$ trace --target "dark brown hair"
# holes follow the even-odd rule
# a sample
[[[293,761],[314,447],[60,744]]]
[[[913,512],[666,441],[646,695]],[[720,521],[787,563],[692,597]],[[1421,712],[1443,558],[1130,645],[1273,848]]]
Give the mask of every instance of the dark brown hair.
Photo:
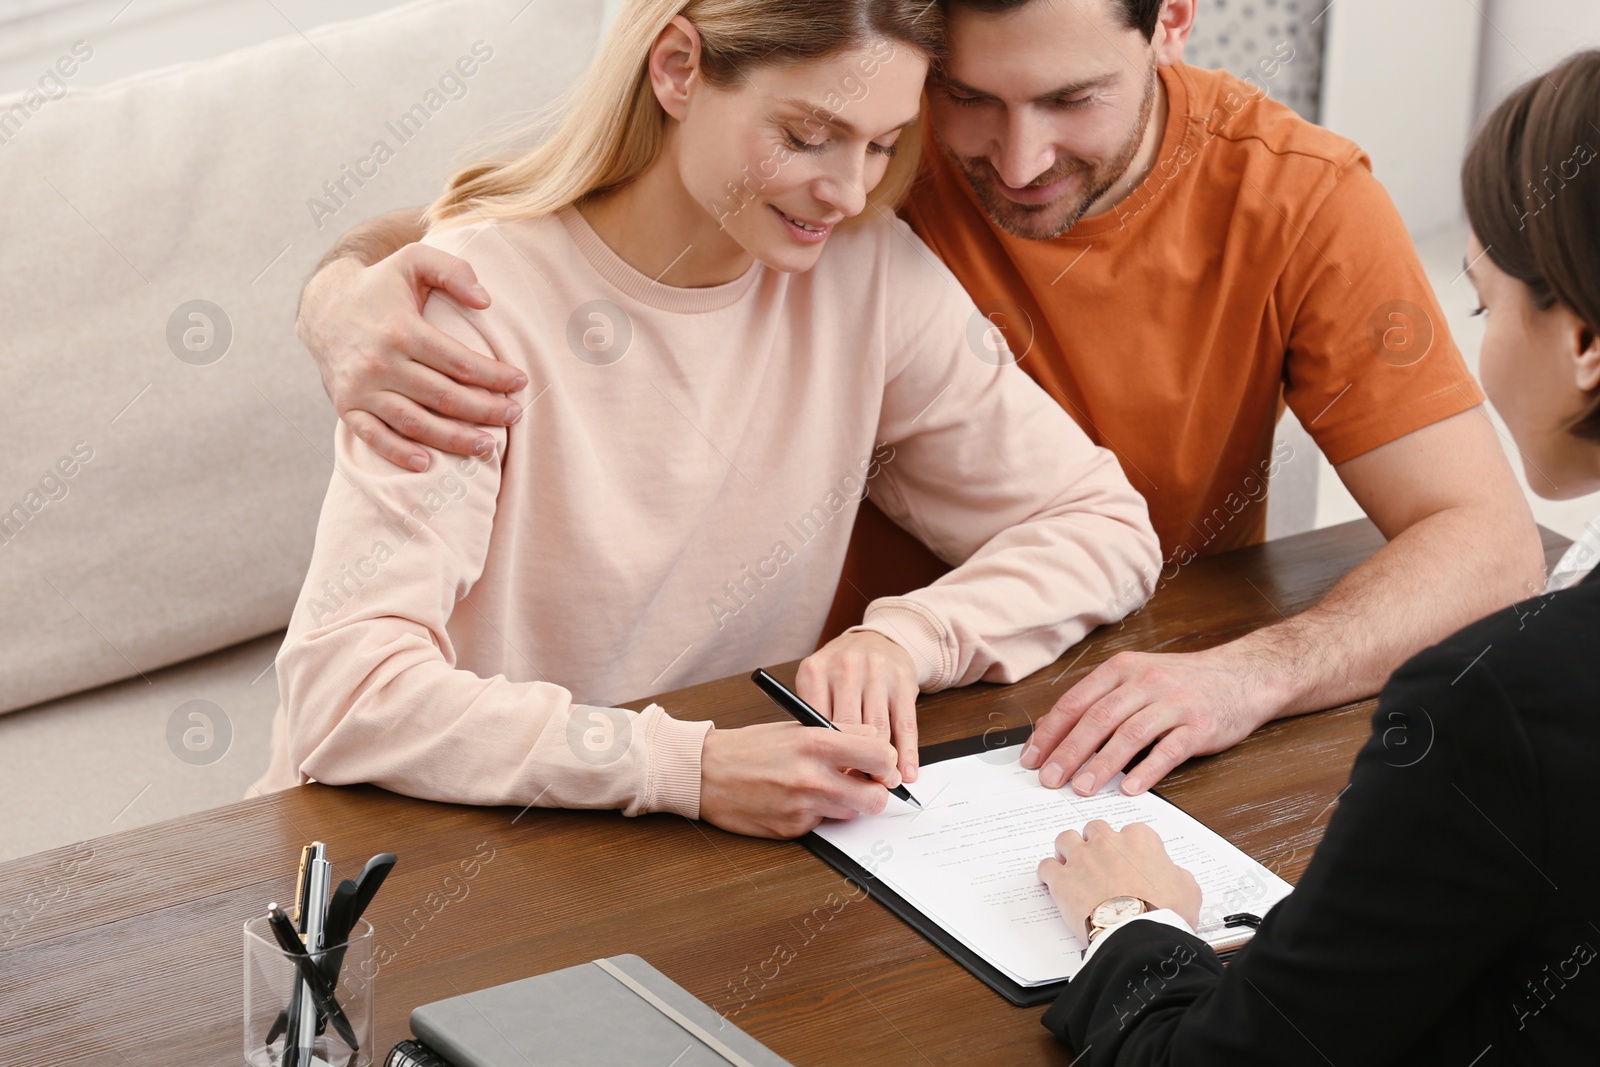
[[[1518,87],[1494,110],[1477,134],[1462,167],[1462,185],[1468,219],[1487,256],[1501,271],[1525,284],[1535,307],[1544,311],[1558,302],[1572,310],[1592,331],[1600,332],[1600,165],[1594,145],[1600,144],[1600,49],[1573,54],[1553,70]],[[1578,437],[1600,441],[1600,393],[1590,411],[1568,429]]]
[[[1138,29],[1148,41],[1153,39],[1154,29],[1157,23],[1163,0],[1109,0],[1118,11],[1125,26],[1131,29]],[[948,6],[959,6],[983,13],[1002,14],[1022,9],[1034,0],[944,0]]]

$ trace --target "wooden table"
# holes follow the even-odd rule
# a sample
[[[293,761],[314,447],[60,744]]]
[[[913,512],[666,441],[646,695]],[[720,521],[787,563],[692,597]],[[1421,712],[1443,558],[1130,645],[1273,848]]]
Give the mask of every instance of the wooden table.
[[[407,1013],[418,1004],[610,954],[636,952],[796,1065],[1069,1064],[1073,1056],[1038,1024],[1042,1009],[1013,1008],[868,898],[846,901],[847,882],[798,844],[742,838],[668,814],[629,819],[613,812],[489,809],[427,803],[369,787],[333,788],[314,785],[12,861],[0,871],[0,1065],[241,1064],[241,924],[272,900],[292,901],[297,850],[313,837],[326,840],[340,876],[353,876],[370,853],[395,851],[401,861],[372,908],[377,958],[375,1053],[407,1035]],[[1135,617],[1097,632],[1054,665],[1011,687],[981,685],[922,698],[918,717],[927,745],[1035,720],[1072,682],[1121,649],[1197,651],[1304,609],[1382,542],[1362,521],[1190,563]],[[1223,755],[1191,761],[1165,782],[1162,793],[1292,882],[1303,872],[1368,728],[1372,701],[1273,723]],[[735,727],[781,717],[742,675],[655,697],[676,715]],[[1554,560],[1564,541],[1546,533],[1547,554]]]

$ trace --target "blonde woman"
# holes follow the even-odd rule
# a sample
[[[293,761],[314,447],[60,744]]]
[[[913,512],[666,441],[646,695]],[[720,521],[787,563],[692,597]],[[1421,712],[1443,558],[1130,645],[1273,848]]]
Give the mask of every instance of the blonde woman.
[[[428,244],[467,260],[495,303],[430,296],[424,318],[455,341],[516,367],[524,382],[507,398],[524,412],[478,459],[433,452],[423,472],[395,468],[343,423],[310,571],[277,665],[284,706],[275,725],[273,765],[256,787],[364,782],[443,802],[671,811],[750,835],[794,836],[829,818],[883,810],[891,786],[916,779],[916,692],[1023,677],[1143,600],[1160,559],[1145,507],[1108,451],[1098,448],[1014,365],[1000,335],[892,211],[914,171],[920,88],[943,42],[939,6],[920,0],[634,0],[624,8],[556,130],[533,151],[464,168],[427,212]],[[838,734],[781,722],[729,730],[612,704],[804,655],[816,645],[868,475],[876,501],[958,568],[929,588],[869,605],[863,622],[803,662],[801,695],[853,726]]]

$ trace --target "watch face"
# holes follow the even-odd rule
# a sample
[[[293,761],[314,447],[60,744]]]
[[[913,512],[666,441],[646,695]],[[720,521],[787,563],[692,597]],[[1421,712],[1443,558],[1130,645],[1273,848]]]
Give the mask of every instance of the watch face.
[[[1092,923],[1097,926],[1105,927],[1144,913],[1146,909],[1142,899],[1130,896],[1118,896],[1103,902],[1095,908],[1091,916]]]

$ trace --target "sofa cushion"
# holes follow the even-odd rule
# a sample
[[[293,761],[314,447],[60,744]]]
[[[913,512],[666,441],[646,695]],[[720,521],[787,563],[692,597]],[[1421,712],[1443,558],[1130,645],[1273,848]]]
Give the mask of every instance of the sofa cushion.
[[[276,676],[271,666],[284,637],[276,632],[161,669],[0,716],[0,752],[6,753],[6,774],[0,777],[0,810],[17,813],[0,825],[0,861],[190,814],[239,800],[269,764],[271,727],[279,702]],[[0,925],[0,953],[10,931]]]
[[[285,627],[303,580],[331,464],[334,415],[292,326],[299,287],[335,237],[365,217],[433,199],[453,166],[478,154],[486,138],[571,84],[594,52],[605,6],[601,0],[425,0],[368,18],[289,36],[215,59],[156,71],[97,90],[0,98],[0,277],[6,278],[0,392],[0,712],[129,677]]]

